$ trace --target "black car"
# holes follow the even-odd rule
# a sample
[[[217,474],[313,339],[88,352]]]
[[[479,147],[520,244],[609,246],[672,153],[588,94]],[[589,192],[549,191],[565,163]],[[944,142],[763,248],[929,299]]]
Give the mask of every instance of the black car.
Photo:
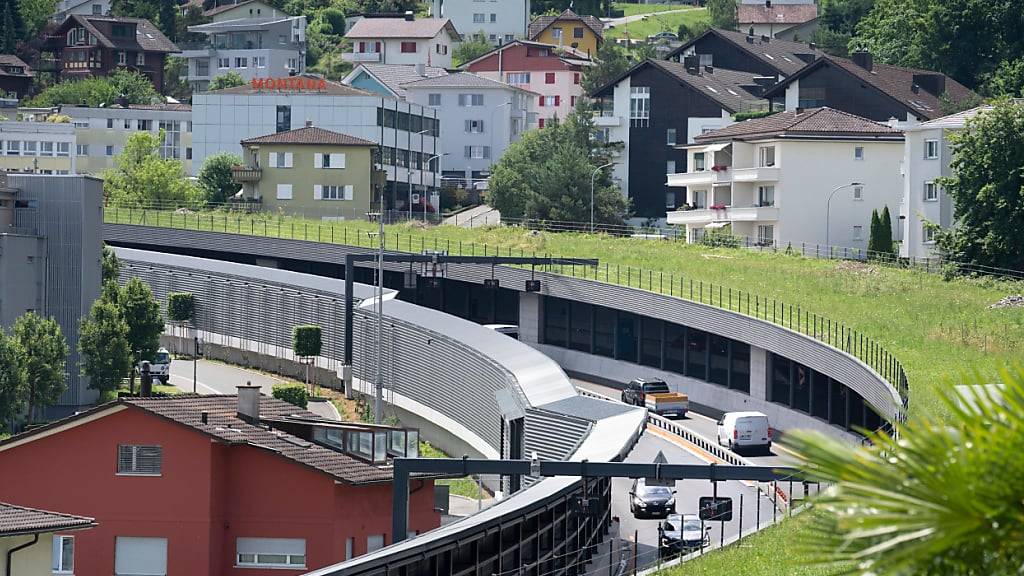
[[[675,490],[662,486],[648,486],[643,478],[634,480],[630,493],[630,510],[636,518],[665,518],[676,511]]]
[[[685,554],[710,545],[709,533],[711,526],[702,522],[697,514],[672,514],[661,524],[659,548],[663,555],[670,556]]]

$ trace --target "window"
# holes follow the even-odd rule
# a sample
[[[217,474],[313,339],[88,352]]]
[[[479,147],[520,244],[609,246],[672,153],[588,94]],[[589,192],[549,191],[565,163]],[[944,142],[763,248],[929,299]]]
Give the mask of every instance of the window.
[[[545,126],[545,120],[544,118],[540,118],[538,121],[538,128],[543,129]]]
[[[126,131],[127,130],[131,128],[131,119],[124,119],[123,122],[123,127]]]
[[[162,538],[117,536],[115,546],[115,576],[165,576],[167,572],[167,538]]]
[[[413,41],[402,41],[401,44],[401,53],[417,53],[417,43]]]
[[[465,122],[465,133],[484,133],[484,124],[483,120],[471,120],[467,119]]]
[[[938,200],[938,190],[937,186],[935,182],[924,182],[924,201],[934,201]]]
[[[666,192],[666,209],[674,209],[676,206],[676,196],[675,192]]]
[[[473,22],[476,23],[484,23],[486,15],[483,13],[474,13],[473,16]]]
[[[547,72],[549,73],[545,73],[545,84],[554,84],[555,82],[555,73],[551,72]]]
[[[108,118],[106,122],[107,128],[109,129],[113,129],[114,127],[114,119],[112,118]]]
[[[350,537],[351,538],[346,538],[345,543],[345,560],[349,560],[353,558],[354,554],[354,538]]]
[[[105,156],[113,156],[114,154],[114,146],[108,144],[105,148]]]
[[[314,200],[353,200],[353,185],[314,185]]]
[[[24,144],[22,154],[24,156],[36,156],[38,152],[37,149],[38,143],[35,141],[26,141],[22,144]],[[87,153],[87,146],[86,144],[86,155]]]
[[[149,131],[152,126],[152,120],[144,119],[139,119],[137,122],[137,130],[142,131]]]
[[[44,141],[40,143],[40,156],[54,156],[54,142],[49,142]]]
[[[774,245],[774,225],[758,225],[758,244],[764,246],[770,246]]]
[[[77,144],[76,147],[76,156],[87,156],[89,153],[88,144]]]
[[[70,156],[70,142],[58,142],[56,149],[56,156],[61,157],[66,157]]]
[[[571,97],[570,95],[570,106],[575,108],[577,100],[577,96],[576,95],[572,95]]]
[[[863,186],[853,186],[853,200],[858,201],[863,201]]]
[[[649,126],[650,118],[650,87],[631,87],[630,102],[630,115],[631,125],[635,127],[644,127]]]
[[[384,547],[385,539],[385,535],[381,534],[377,535],[372,535],[368,536],[367,541],[367,553],[373,552]]]
[[[235,68],[248,68],[248,57],[235,57]]]
[[[314,153],[314,167],[325,169],[344,169],[346,165],[346,155],[342,153],[334,153],[330,154]]]
[[[470,106],[476,107],[477,106],[484,106],[484,98],[483,94],[459,94],[458,99],[458,105],[463,107]]]
[[[934,243],[935,239],[935,229],[928,224],[924,224],[922,231],[922,241],[925,243]]]
[[[931,139],[929,140],[925,140],[924,155],[924,159],[937,159],[939,156],[939,141],[935,139]]]
[[[666,130],[666,144],[670,146],[674,146],[677,142],[677,132],[675,128],[670,128]]]
[[[238,537],[236,541],[236,565],[240,567],[256,567],[289,568],[297,569],[306,566],[306,539],[264,538],[256,538]]]
[[[441,93],[432,93],[428,95],[428,105],[434,107],[441,106]]]
[[[102,5],[100,4],[92,4],[91,7],[92,11],[92,15],[102,15]]]
[[[669,160],[666,164],[666,173],[669,174],[675,174],[676,172],[676,162],[673,160]]]
[[[276,198],[279,200],[292,200],[292,184],[278,184],[276,188]]]
[[[492,23],[496,23],[497,21],[497,14],[495,13],[491,13],[490,16],[490,22]]]
[[[145,53],[140,51],[136,53],[136,55],[135,62],[136,66],[145,66]]]
[[[581,81],[581,74],[577,72],[573,74],[573,80],[575,85],[580,85]]]
[[[554,27],[556,28],[552,28],[552,38],[556,40],[561,40],[563,37],[563,32],[562,28],[558,27]]]
[[[117,474],[122,475],[160,476],[162,472],[162,447],[153,445],[118,445]]]
[[[490,146],[465,146],[465,157],[472,159],[490,159]]]
[[[120,65],[126,65],[127,59],[127,55],[126,51],[118,51],[117,54],[117,64]]]
[[[758,206],[765,207],[774,206],[774,186],[758,186]]]
[[[55,535],[52,540],[52,572],[58,574],[70,574],[74,572],[74,536],[67,536]]]
[[[291,129],[291,107],[287,105],[278,105],[276,108],[276,132],[283,132]]]
[[[221,69],[226,69],[230,68],[230,58],[218,58],[218,67]]]
[[[766,146],[759,148],[759,167],[775,167],[775,146]]]
[[[179,159],[181,155],[180,151],[181,141],[181,121],[160,121],[158,125],[160,129],[164,131],[164,138],[161,146],[160,153],[162,158],[168,158]]]
[[[853,241],[861,241],[863,232],[863,226],[855,225],[853,228]]]
[[[854,150],[854,159],[859,161],[864,160],[864,148],[861,146],[856,146]]]
[[[694,153],[693,171],[698,172],[707,171],[706,162],[706,153],[702,152]]]
[[[288,58],[287,63],[287,68],[290,70],[295,70],[299,69],[297,64],[298,60],[295,58]]]
[[[505,34],[504,38],[504,42],[507,43],[514,41],[514,35],[512,34]]]
[[[539,106],[544,107],[557,107],[560,103],[560,96],[540,96],[539,101]]]
[[[20,150],[21,142],[19,141],[13,140],[7,142],[6,154],[10,156],[16,156],[20,155]]]
[[[506,77],[507,83],[512,84],[529,84],[530,80],[530,72],[517,72],[515,73],[507,73]]]
[[[268,156],[268,166],[276,168],[293,168],[293,153],[285,153],[271,152]]]
[[[573,33],[573,37],[577,39],[585,38],[584,37],[584,28],[582,27],[575,27]]]
[[[254,67],[259,68],[266,68],[266,56],[256,56],[252,58]]]

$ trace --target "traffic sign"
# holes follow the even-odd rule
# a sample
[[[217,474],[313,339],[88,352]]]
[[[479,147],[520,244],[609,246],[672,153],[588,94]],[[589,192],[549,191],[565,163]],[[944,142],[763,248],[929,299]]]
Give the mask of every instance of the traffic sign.
[[[645,484],[648,486],[652,486],[675,487],[675,480],[671,479],[651,478],[645,478]],[[662,451],[659,451],[653,461],[654,464],[668,464],[667,458],[665,456]]]
[[[699,497],[699,516],[701,520],[708,521],[731,521],[733,513],[732,499],[728,497]]]

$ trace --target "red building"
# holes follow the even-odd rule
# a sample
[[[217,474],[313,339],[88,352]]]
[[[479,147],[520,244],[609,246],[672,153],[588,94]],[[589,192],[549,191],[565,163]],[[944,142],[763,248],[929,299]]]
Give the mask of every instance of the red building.
[[[144,19],[124,17],[70,15],[49,38],[47,45],[59,57],[58,74],[61,79],[79,79],[94,76],[106,76],[119,69],[134,70],[148,77],[158,92],[163,93],[166,54],[181,52],[155,25]]]
[[[190,396],[163,398],[124,398],[0,442],[0,499],[42,509],[56,509],[97,519],[98,527],[76,536],[76,574],[119,575],[137,574],[277,576],[300,573],[357,556],[391,542],[391,470],[383,464],[394,450],[418,442],[416,431],[326,421],[283,401],[259,396],[257,387],[239,387],[239,396]],[[433,481],[423,480],[411,488],[410,529],[420,532],[439,526],[440,517],[433,507]]]

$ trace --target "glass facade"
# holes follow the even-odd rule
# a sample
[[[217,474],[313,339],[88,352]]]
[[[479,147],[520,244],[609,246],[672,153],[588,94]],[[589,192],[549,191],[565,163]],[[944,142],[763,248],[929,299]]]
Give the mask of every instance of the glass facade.
[[[798,363],[769,352],[767,357],[770,379],[768,388],[769,394],[768,400],[797,410],[849,430],[857,428],[876,429],[881,427],[883,420],[858,394],[841,383],[823,374]]]
[[[547,296],[543,298],[543,317],[541,339],[543,343],[648,366],[688,376],[735,390],[747,394],[750,389],[750,345],[741,342],[656,318],[646,317],[610,308]]]

